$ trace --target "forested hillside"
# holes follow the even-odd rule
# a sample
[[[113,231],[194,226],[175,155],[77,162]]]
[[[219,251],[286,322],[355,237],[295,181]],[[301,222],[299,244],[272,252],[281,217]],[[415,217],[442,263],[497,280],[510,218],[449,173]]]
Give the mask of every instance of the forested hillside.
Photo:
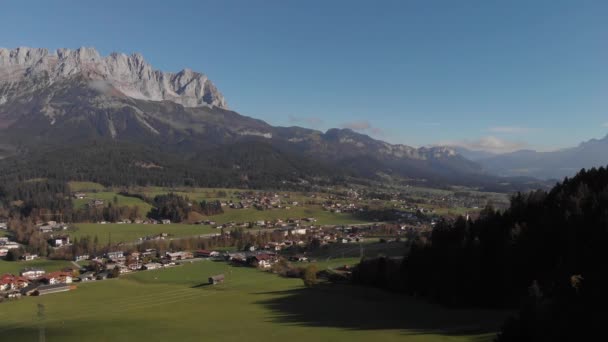
[[[573,179],[566,179],[548,192],[540,191],[513,196],[509,210],[500,213],[488,206],[476,221],[471,221],[461,218],[453,222],[444,221],[437,224],[428,240],[423,238],[414,242],[409,253],[401,264],[388,259],[364,260],[355,273],[355,280],[360,283],[394,289],[414,295],[421,295],[445,305],[503,308],[520,308],[520,314],[507,322],[499,337],[499,341],[525,341],[586,340],[594,334],[605,334],[603,325],[608,322],[607,298],[608,270],[605,265],[608,257],[608,169],[600,168],[581,172]]]

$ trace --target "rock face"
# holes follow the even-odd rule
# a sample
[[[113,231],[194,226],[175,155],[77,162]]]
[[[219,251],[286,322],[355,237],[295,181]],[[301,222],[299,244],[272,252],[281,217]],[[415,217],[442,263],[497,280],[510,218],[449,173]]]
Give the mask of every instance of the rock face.
[[[164,72],[153,69],[140,54],[127,55],[116,53],[103,57],[93,48],[80,48],[75,50],[59,49],[52,53],[45,49],[21,47],[14,49],[0,49],[0,105],[9,101],[12,96],[21,96],[25,93],[38,90],[59,81],[75,77],[83,77],[90,81],[90,86],[94,89],[101,91],[116,90],[125,96],[136,99],[154,101],[171,101],[187,107],[209,106],[227,108],[226,100],[206,75],[185,69],[177,73]]]

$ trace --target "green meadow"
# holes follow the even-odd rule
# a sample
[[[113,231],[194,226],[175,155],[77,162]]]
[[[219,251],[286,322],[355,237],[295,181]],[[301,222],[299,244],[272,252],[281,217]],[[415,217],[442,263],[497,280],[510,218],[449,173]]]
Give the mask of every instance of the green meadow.
[[[42,330],[46,341],[199,341],[203,340],[224,341],[371,341],[490,341],[505,317],[503,312],[446,309],[412,298],[378,290],[347,285],[320,285],[314,288],[304,288],[300,279],[287,279],[253,269],[232,267],[224,263],[202,261],[169,269],[134,273],[117,279],[78,285],[77,289],[70,292],[28,298],[0,304],[0,336],[7,341],[38,341]],[[208,276],[222,273],[227,277],[224,285],[206,286]],[[43,305],[44,314],[42,318],[38,316],[38,304]]]
[[[128,243],[137,241],[141,237],[156,235],[163,233],[169,234],[169,238],[175,238],[204,235],[215,233],[219,233],[220,231],[209,226],[178,224],[112,224],[78,223],[67,232],[71,238],[80,238],[88,236],[92,238],[97,236],[100,243],[105,244],[109,242],[116,243],[123,242]]]
[[[116,192],[108,191],[102,191],[98,192],[94,192],[86,193],[87,197],[83,199],[73,199],[74,207],[78,209],[79,208],[84,208],[91,200],[98,199],[103,200],[106,207],[110,203],[117,206],[138,206],[141,214],[145,216],[152,208],[151,205],[138,198],[130,197],[121,195]]]
[[[275,209],[262,211],[255,209],[225,209],[224,214],[208,217],[213,220],[219,223],[233,222],[254,222],[260,220],[268,220],[313,217],[318,221],[314,224],[325,225],[356,224],[365,223],[365,221],[358,219],[351,214],[341,213],[332,213],[324,210],[319,206],[300,206],[289,209]]]
[[[13,262],[9,261],[5,261],[0,259],[0,275],[2,274],[9,273],[17,275],[22,269],[30,267],[35,268],[41,268],[48,272],[60,270],[67,267],[75,267],[70,261],[60,260],[56,260],[40,259],[29,261],[17,261]],[[0,316],[0,320],[2,319]],[[0,310],[1,313],[1,307]]]

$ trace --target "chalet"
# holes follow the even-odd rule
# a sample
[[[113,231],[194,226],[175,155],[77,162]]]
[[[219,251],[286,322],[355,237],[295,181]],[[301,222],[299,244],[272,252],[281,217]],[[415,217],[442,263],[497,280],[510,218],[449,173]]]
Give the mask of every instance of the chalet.
[[[243,253],[229,253],[227,256],[228,261],[230,261],[233,265],[238,266],[243,266],[247,264],[247,256]]]
[[[223,283],[225,280],[225,276],[222,274],[218,275],[212,276],[208,278],[208,281],[210,285],[214,285]]]
[[[275,231],[283,233],[284,236],[293,235],[306,235],[308,229],[304,228],[297,227],[291,226],[286,226],[288,227],[284,227],[277,230]]]
[[[165,219],[161,220],[161,223],[164,224],[170,224],[171,222],[172,221],[168,219]]]
[[[85,255],[79,255],[75,256],[74,261],[78,262],[79,261],[85,261],[90,259],[90,256],[87,254],[83,254]]]
[[[39,226],[38,228],[41,233],[49,233],[53,231],[53,227],[49,225],[41,225],[43,226]]]
[[[8,228],[7,223],[5,222],[0,222],[0,230],[7,230]]]
[[[65,235],[67,236],[63,236],[51,237],[53,238],[49,239],[49,243],[54,247],[59,247],[67,245],[71,244],[70,243],[70,241],[69,236]]]
[[[136,271],[142,268],[142,264],[138,261],[132,261],[126,265],[129,270],[132,271]]]
[[[22,258],[20,259],[27,261],[31,261],[39,258],[37,254],[34,254],[26,253],[20,257]]]
[[[94,281],[96,278],[94,272],[86,272],[79,275],[78,280],[82,282]]]
[[[168,252],[167,251],[166,256],[169,260],[174,261],[191,259],[193,258],[193,254],[190,252],[185,252],[179,251],[181,252],[172,252],[174,253]]]
[[[86,193],[78,192],[76,193],[74,193],[73,196],[75,199],[84,199],[86,197]]]
[[[108,252],[106,256],[107,256],[107,258],[112,260],[116,260],[124,258],[124,252],[122,251],[117,251],[113,252]]]
[[[196,256],[199,257],[204,258],[217,257],[221,254],[220,253],[216,251],[202,250],[197,250],[196,252]]]
[[[52,285],[57,284],[68,284],[72,283],[73,280],[72,273],[58,271],[60,272],[53,272],[46,274],[42,276],[41,281],[46,284]]]
[[[148,264],[144,264],[143,267],[144,270],[153,270],[157,269],[162,268],[162,264],[158,263],[146,263]]]
[[[42,276],[46,273],[45,270],[37,268],[25,268],[27,269],[23,269],[20,273],[20,276],[27,278],[29,280],[33,280],[38,278]]]
[[[270,242],[265,247],[265,249],[269,250],[278,251],[282,250],[282,249],[285,245],[284,243]]]
[[[276,260],[275,256],[268,254],[256,254],[258,255],[251,256],[247,259],[247,263],[252,266],[255,267],[265,269],[269,269]]]
[[[141,256],[144,257],[151,257],[157,254],[155,249],[146,249],[145,251],[141,253]]]
[[[19,276],[15,276],[11,274],[5,274],[0,277],[0,291],[6,291],[24,288],[29,285],[29,280],[24,277]]]
[[[289,257],[289,261],[298,262],[307,262],[308,260],[308,258],[306,256],[302,255],[294,255]]]
[[[20,248],[20,245],[16,242],[8,241],[10,242],[3,243],[2,246],[3,247],[10,250],[11,249],[16,249]]]

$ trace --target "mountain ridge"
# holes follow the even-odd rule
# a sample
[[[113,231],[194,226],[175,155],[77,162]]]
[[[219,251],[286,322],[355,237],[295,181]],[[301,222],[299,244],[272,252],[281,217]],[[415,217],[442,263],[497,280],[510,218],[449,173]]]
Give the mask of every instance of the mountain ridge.
[[[121,143],[152,147],[169,154],[176,155],[194,164],[200,163],[195,156],[213,155],[231,163],[198,158],[209,164],[216,164],[231,172],[225,172],[240,179],[250,179],[253,174],[262,175],[269,163],[285,170],[283,176],[288,177],[298,174],[297,169],[310,170],[308,164],[317,163],[322,170],[334,169],[337,175],[347,174],[362,177],[376,177],[380,174],[424,182],[464,184],[496,184],[504,181],[484,174],[479,165],[460,156],[452,149],[444,147],[414,147],[390,144],[348,129],[330,129],[325,132],[299,127],[274,127],[261,120],[245,116],[228,109],[224,97],[215,87],[207,86],[210,97],[186,85],[176,97],[170,93],[173,85],[180,84],[179,76],[200,85],[211,84],[204,74],[187,70],[176,74],[156,71],[137,54],[129,56],[116,53],[102,59],[95,49],[87,48],[74,50],[60,49],[53,55],[45,49],[20,48],[12,50],[0,50],[0,124],[0,152],[27,159],[28,153],[43,148],[51,152],[53,148],[64,151],[66,147],[84,145],[94,141]],[[264,157],[250,159],[243,165],[226,155],[233,145],[240,150],[247,149],[247,143],[256,145],[255,153],[274,155],[270,160]],[[333,172],[323,172],[325,176],[331,178]],[[204,166],[200,165],[200,174],[204,174]],[[174,78],[176,83],[167,82]]]
[[[516,176],[523,176],[534,177],[540,179],[561,179],[565,177],[572,177],[583,168],[588,169],[595,167],[605,166],[608,162],[608,135],[599,139],[591,139],[581,143],[576,146],[548,152],[540,152],[532,150],[521,150],[474,160],[481,165],[488,172],[493,173],[498,175],[511,177]]]
[[[133,98],[156,101],[169,100],[190,107],[206,105],[227,108],[225,99],[212,82],[204,74],[185,69],[177,73],[165,72],[153,69],[151,65],[147,63],[141,54],[137,53],[130,55],[115,53],[103,57],[93,48],[82,47],[74,50],[66,49],[58,49],[54,52],[41,48],[20,47],[15,49],[0,48],[0,105],[8,100],[10,89],[17,83],[25,81],[33,76],[38,76],[38,79],[47,79],[41,84],[32,84],[31,88],[35,89],[49,85],[59,79],[63,79],[78,74],[86,74],[93,82],[92,87],[102,88],[111,86],[128,96]]]

